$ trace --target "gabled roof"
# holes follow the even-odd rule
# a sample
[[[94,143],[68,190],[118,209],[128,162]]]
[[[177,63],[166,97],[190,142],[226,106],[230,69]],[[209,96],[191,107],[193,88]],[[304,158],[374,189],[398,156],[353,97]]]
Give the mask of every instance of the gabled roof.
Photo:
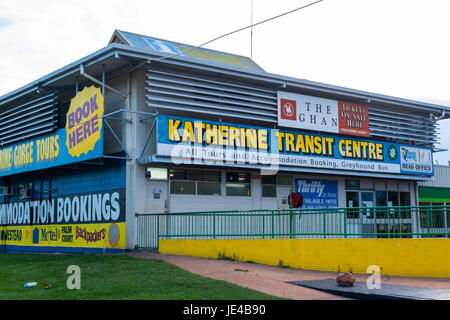
[[[246,69],[261,71],[265,71],[261,67],[248,57],[202,48],[198,48],[194,46],[156,38],[119,30],[115,30],[108,44],[117,43],[128,45],[137,48],[147,49],[161,55],[161,53],[167,56],[189,57],[196,60],[201,60],[204,62],[215,62],[227,66],[237,66]]]

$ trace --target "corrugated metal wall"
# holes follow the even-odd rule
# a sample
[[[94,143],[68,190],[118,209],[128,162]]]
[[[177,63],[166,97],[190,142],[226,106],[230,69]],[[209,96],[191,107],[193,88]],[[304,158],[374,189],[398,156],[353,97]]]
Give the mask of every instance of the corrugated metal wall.
[[[434,175],[435,179],[431,181],[421,181],[419,182],[419,186],[441,187],[445,187],[449,188],[450,186],[450,166],[436,165],[434,165]]]
[[[177,112],[188,112],[192,113],[192,117],[198,117],[202,115],[209,115],[266,122],[273,124],[277,123],[277,93],[275,89],[266,89],[247,84],[222,80],[218,77],[214,78],[210,76],[202,75],[194,75],[184,72],[158,68],[153,68],[148,70],[146,77],[146,92],[147,104],[151,107],[156,107]]]
[[[19,142],[30,138],[47,134],[53,131],[57,128],[58,118],[58,104],[56,95],[52,93],[19,105],[6,105],[6,110],[0,114],[0,146],[4,146],[10,144]]]
[[[231,121],[239,120],[260,122],[264,125],[272,126],[277,123],[277,91],[281,88],[254,85],[240,80],[232,80],[219,75],[216,76],[198,73],[194,75],[188,71],[174,70],[155,66],[147,69],[146,80],[146,103],[152,108],[156,107],[167,112],[188,113],[192,117],[213,116],[227,118]],[[370,135],[374,138],[380,138],[402,143],[426,146],[433,146],[438,140],[438,127],[436,121],[430,118],[429,112],[413,112],[405,108],[395,108],[368,104],[369,113]]]

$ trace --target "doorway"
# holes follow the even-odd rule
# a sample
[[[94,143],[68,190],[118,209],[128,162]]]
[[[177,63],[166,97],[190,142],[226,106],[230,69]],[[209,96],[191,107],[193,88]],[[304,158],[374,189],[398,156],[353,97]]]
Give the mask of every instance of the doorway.
[[[374,205],[374,191],[361,191],[346,191],[346,208],[372,208]],[[359,210],[355,209],[354,211],[350,210],[352,213],[352,217],[359,219],[360,213],[368,217],[372,217],[372,210],[370,209],[365,210],[363,209]]]
[[[292,186],[277,185],[277,209],[281,209],[281,210],[285,209],[289,209],[290,207],[288,200],[288,197],[290,193],[292,190]]]
[[[146,195],[146,213],[166,213],[169,211],[168,190],[167,168],[146,168],[147,172],[146,186],[147,190]]]
[[[366,191],[359,190],[355,191],[346,191],[346,197],[347,215],[349,231],[352,233],[360,234],[361,232],[363,238],[371,237],[370,233],[371,234],[375,233],[376,227],[374,217],[374,191]]]

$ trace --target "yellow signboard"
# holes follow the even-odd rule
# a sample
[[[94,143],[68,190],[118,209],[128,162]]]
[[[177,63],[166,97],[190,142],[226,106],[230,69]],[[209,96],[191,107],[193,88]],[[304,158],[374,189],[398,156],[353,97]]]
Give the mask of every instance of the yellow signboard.
[[[109,249],[125,249],[125,222],[119,222],[117,223],[79,224],[57,225],[36,225],[6,226],[0,227],[0,236],[2,245],[28,247],[44,247],[46,248],[57,247]]]
[[[66,144],[70,155],[79,157],[82,154],[87,154],[90,150],[94,150],[96,142],[101,139],[102,119],[104,111],[104,99],[99,88],[93,86],[85,88],[72,98],[70,106],[66,116],[66,127],[65,127],[67,134]]]

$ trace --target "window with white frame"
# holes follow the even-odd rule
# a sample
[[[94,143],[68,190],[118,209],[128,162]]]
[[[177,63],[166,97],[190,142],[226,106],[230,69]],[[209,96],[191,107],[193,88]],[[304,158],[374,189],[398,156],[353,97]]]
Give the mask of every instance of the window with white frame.
[[[226,196],[246,196],[251,197],[251,178],[249,173],[239,172],[226,172]]]
[[[169,169],[170,187],[170,193],[173,194],[198,195],[221,195],[221,171],[178,169]]]

